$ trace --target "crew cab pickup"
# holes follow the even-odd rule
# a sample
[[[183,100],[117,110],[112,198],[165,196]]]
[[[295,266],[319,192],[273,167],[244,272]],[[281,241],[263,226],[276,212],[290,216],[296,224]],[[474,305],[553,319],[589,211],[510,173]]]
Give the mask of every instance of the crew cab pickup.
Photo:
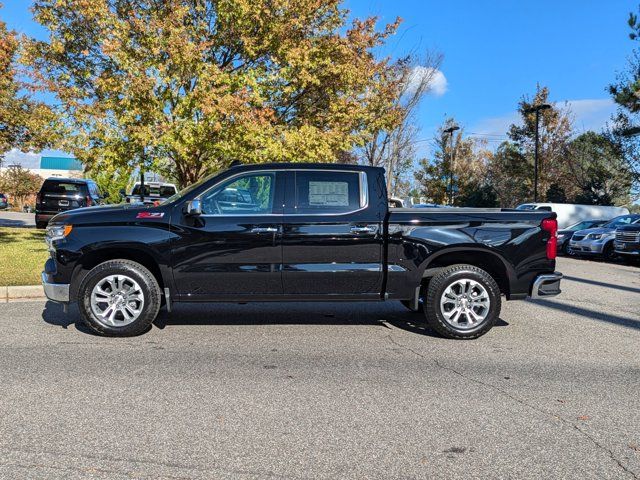
[[[553,212],[455,208],[417,209],[389,209],[383,169],[365,166],[305,164],[238,165],[194,184],[158,206],[130,205],[94,207],[61,213],[52,219],[46,236],[51,258],[47,261],[41,278],[48,299],[66,304],[77,301],[82,320],[97,333],[116,336],[136,335],[149,328],[163,304],[170,313],[176,302],[321,301],[399,301],[409,309],[423,312],[427,325],[446,337],[460,339],[475,338],[489,331],[499,317],[502,296],[509,300],[558,295],[561,275],[555,271],[557,221]]]

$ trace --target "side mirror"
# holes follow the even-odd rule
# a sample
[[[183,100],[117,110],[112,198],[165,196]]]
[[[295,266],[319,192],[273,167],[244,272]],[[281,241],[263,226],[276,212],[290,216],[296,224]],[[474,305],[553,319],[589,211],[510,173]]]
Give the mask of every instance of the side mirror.
[[[202,214],[202,207],[201,200],[199,199],[195,199],[193,200],[188,202],[187,201],[185,214],[188,216],[197,216]]]

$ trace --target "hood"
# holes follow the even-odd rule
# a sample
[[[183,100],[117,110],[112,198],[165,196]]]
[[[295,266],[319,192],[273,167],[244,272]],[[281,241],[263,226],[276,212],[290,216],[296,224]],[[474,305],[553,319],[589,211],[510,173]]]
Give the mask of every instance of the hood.
[[[574,235],[578,235],[583,236],[581,235],[596,234],[612,234],[616,231],[615,230],[614,228],[597,227],[578,231],[574,233]]]
[[[618,227],[617,231],[627,231],[636,232],[640,231],[640,223],[635,223],[637,224],[631,224]]]
[[[122,203],[124,204],[87,207],[70,210],[60,213],[51,219],[50,224],[70,224],[75,225],[88,224],[124,222],[134,221],[140,212],[159,212],[164,216],[168,215],[168,210],[163,206],[156,207],[149,205]]]

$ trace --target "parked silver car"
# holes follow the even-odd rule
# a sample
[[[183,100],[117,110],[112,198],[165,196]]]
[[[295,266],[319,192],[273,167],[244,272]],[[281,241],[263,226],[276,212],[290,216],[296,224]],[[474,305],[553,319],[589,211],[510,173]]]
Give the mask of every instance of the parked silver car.
[[[574,233],[570,241],[569,246],[570,252],[577,255],[592,255],[601,256],[606,259],[611,259],[616,255],[614,249],[615,231],[617,227],[631,224],[640,223],[640,214],[633,214],[631,215],[623,215],[615,218],[602,226],[578,231]]]

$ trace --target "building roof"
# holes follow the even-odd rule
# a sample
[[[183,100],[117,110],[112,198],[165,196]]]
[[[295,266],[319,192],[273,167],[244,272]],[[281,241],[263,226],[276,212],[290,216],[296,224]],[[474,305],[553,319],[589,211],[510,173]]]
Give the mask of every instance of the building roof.
[[[42,156],[40,162],[40,169],[51,170],[83,171],[82,165],[77,159],[68,157],[56,157]]]

